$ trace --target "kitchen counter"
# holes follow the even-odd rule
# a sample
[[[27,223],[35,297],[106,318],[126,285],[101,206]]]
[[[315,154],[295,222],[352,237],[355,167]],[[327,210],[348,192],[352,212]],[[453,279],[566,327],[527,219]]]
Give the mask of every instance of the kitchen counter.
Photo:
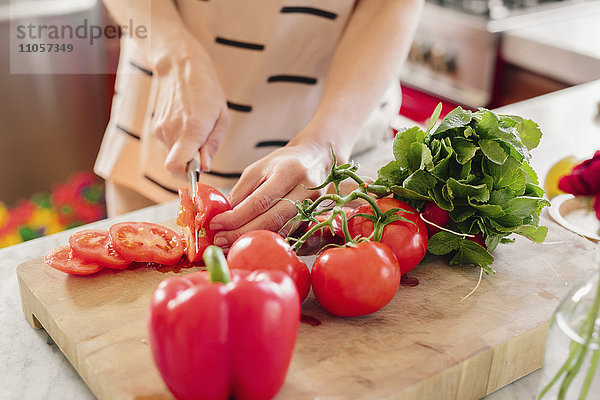
[[[559,82],[575,85],[600,79],[600,41],[600,1],[591,1],[568,6],[540,16],[536,21],[531,20],[527,27],[508,28],[502,35],[501,53],[504,60],[508,63],[540,75],[554,79]],[[519,18],[514,18],[516,24]]]
[[[0,322],[1,326],[0,357],[0,384],[3,399],[52,400],[57,399],[94,399],[93,395],[44,330],[32,330],[22,315],[15,269],[17,265],[26,260],[43,256],[50,250],[66,243],[71,232],[67,231],[0,250]],[[500,112],[520,115],[538,121],[545,135],[538,149],[534,150],[532,163],[542,180],[553,162],[567,155],[589,157],[596,148],[600,148],[600,119],[597,115],[600,98],[600,80],[502,108]],[[127,220],[162,221],[174,218],[177,210],[177,203],[168,203],[140,210],[121,217],[90,224],[90,228],[105,229],[116,222]],[[535,372],[485,398],[488,400],[534,400],[537,390],[540,372]],[[391,158],[391,147],[388,143],[373,151],[362,155],[358,160],[362,164],[361,173],[372,176],[377,168]]]

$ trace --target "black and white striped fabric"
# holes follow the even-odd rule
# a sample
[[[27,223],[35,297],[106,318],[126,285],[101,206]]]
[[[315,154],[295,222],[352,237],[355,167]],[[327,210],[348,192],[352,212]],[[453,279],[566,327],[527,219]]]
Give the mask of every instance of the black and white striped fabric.
[[[233,185],[246,166],[284,145],[309,122],[319,102],[333,53],[355,4],[355,0],[262,0],[258,1],[214,0],[177,0],[176,5],[186,25],[209,53],[217,71],[226,96],[231,118],[231,124],[213,161],[213,170],[200,178],[210,185],[224,189]],[[154,104],[152,84],[153,72],[145,58],[133,41],[125,40],[122,47],[111,117],[94,170],[104,178],[136,190],[153,201],[162,202],[172,200],[180,187],[188,182],[174,178],[163,166],[168,149],[151,134],[150,127]],[[389,124],[399,108],[400,96],[396,82],[362,128],[364,140],[358,149],[377,143],[376,139],[389,135]]]

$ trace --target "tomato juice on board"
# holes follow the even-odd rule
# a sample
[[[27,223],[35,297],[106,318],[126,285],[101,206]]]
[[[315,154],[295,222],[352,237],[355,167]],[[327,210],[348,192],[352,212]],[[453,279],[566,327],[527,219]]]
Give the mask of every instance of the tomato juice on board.
[[[401,277],[400,284],[401,286],[412,287],[419,285],[419,281],[418,278],[414,277],[410,277],[405,275]]]

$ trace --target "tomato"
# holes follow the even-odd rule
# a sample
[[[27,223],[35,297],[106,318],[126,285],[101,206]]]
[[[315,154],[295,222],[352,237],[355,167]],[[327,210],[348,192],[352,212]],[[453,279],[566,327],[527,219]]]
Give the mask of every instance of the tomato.
[[[113,248],[108,231],[100,230],[84,230],[71,235],[69,239],[69,243],[74,256],[92,262],[114,269],[125,269],[130,265],[131,261],[125,259],[118,254]]]
[[[445,228],[450,220],[449,211],[442,209],[434,202],[427,202],[421,212],[422,216],[428,221]],[[431,238],[435,234],[441,231],[440,229],[430,224],[426,223],[426,228],[428,233],[428,237]]]
[[[181,205],[177,217],[177,224],[182,227],[182,234],[185,245],[185,251],[188,258],[191,262],[201,261],[204,250],[210,245],[214,244],[214,237],[217,232],[209,229],[209,225],[212,218],[218,214],[232,209],[226,197],[216,189],[208,185],[198,182],[196,188],[196,194],[192,199],[188,187],[181,187],[179,193]],[[196,230],[198,232],[197,239],[195,234]]]
[[[355,246],[342,248],[332,248],[322,253],[316,260],[312,268],[311,276],[313,291],[316,298],[323,308],[332,314],[342,317],[352,317],[370,314],[382,308],[391,301],[398,289],[401,275],[400,268],[392,250],[385,244],[377,242],[362,242]]]
[[[274,232],[265,230],[257,230],[248,232],[239,237],[232,245],[229,250],[227,257],[227,261],[231,269],[255,270],[259,269],[264,270],[281,270],[290,276],[296,285],[301,302],[307,297],[310,289],[310,273],[307,266],[291,249],[289,245],[281,236]]]
[[[339,213],[332,222],[332,225],[335,235],[344,238],[342,223],[342,217]],[[319,222],[319,223],[324,221],[330,217],[333,211],[329,211],[322,214],[316,215],[315,217]],[[324,239],[329,240],[333,239],[331,231],[328,227],[325,227],[320,230],[323,234]],[[344,206],[341,210],[345,213],[347,220],[351,216],[354,210],[353,208]],[[308,226],[307,230],[309,230],[317,224],[312,221]],[[315,234],[319,234],[318,230]]]
[[[401,208],[411,212],[405,212],[399,211],[395,213],[400,215],[413,222],[400,221],[396,221],[390,224],[385,227],[382,235],[381,242],[389,246],[392,250],[398,260],[399,265],[403,275],[412,270],[423,258],[427,251],[428,242],[427,229],[416,210],[402,201],[391,198],[383,198],[376,201],[380,208],[384,212],[393,208]],[[373,231],[373,222],[364,217],[354,216],[349,223],[349,230],[353,238],[359,235],[365,237],[369,237]],[[357,208],[354,215],[361,213],[373,215],[373,210],[368,203]]]
[[[202,258],[198,253],[196,245],[194,206],[192,197],[188,188],[184,186],[179,189],[180,208],[179,208],[176,221],[177,225],[182,226],[181,234],[185,253],[189,261],[196,261]]]
[[[146,262],[150,262],[167,265],[173,265],[179,261],[183,254],[183,247],[181,237],[169,228],[156,224],[144,222],[125,222],[118,223],[110,227],[109,233],[111,241],[115,250],[124,258],[131,261]]]
[[[77,275],[88,275],[93,274],[103,269],[103,266],[96,263],[84,260],[74,256],[69,245],[65,245],[54,250],[45,256],[44,260],[46,264],[53,268],[68,274]]]

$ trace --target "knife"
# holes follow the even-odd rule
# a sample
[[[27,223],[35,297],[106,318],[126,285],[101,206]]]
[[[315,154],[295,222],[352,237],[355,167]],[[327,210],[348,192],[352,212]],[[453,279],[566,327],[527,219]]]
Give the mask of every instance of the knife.
[[[186,167],[186,171],[191,188],[192,194],[192,199],[195,199],[197,192],[197,183],[199,179],[200,173],[200,157],[199,153],[196,153],[195,157],[189,161]],[[199,231],[195,225],[195,215],[194,218],[194,231],[196,239],[195,242],[196,252],[199,253]],[[195,210],[191,211],[194,212]]]

